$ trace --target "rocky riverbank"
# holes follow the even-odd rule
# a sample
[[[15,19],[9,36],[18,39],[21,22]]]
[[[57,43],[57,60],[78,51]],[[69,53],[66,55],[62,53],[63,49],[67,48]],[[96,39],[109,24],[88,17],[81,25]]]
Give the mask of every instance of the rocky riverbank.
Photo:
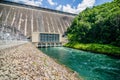
[[[34,46],[30,43],[27,43],[14,47],[6,49],[4,49],[0,50],[0,80],[80,80],[75,72],[70,71],[65,67],[57,63],[52,59],[48,57],[48,56],[44,54],[40,51]]]

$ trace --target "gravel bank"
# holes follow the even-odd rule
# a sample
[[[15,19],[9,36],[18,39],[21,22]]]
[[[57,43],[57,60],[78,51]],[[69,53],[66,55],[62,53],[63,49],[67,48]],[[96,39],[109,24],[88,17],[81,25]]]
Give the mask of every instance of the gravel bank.
[[[27,44],[22,45],[24,44],[18,46],[2,50],[0,50],[0,80],[80,80],[80,78],[77,78],[76,73],[69,71],[68,69],[61,65],[57,63],[52,59],[48,57],[48,56],[44,54],[36,48],[30,43],[25,43]]]

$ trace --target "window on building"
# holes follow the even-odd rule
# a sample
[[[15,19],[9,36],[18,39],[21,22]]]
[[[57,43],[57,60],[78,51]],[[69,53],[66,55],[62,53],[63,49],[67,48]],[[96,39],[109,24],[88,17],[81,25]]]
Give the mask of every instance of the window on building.
[[[40,42],[59,42],[59,34],[50,34],[44,33],[40,33]]]

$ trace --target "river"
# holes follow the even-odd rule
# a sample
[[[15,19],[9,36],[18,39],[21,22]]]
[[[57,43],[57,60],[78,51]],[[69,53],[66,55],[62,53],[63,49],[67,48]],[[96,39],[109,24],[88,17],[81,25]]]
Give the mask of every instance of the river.
[[[120,59],[114,58],[103,54],[99,54],[83,51],[69,48],[63,47],[51,47],[47,48],[39,48],[40,50],[46,54],[54,59],[55,59],[62,64],[63,64],[75,71],[81,76],[85,79],[83,80],[120,80]]]

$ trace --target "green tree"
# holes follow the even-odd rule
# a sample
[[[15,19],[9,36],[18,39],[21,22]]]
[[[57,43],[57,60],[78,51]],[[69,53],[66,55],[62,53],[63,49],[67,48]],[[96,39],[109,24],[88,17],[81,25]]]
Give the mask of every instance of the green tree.
[[[120,44],[117,43],[120,43],[120,0],[114,0],[114,1],[110,3],[106,3],[92,8],[93,9],[89,8],[88,8],[84,11],[79,14],[74,20],[71,26],[70,27],[69,29],[68,27],[67,33],[69,41],[90,43],[97,43],[108,44],[112,44],[118,46],[120,46]]]

